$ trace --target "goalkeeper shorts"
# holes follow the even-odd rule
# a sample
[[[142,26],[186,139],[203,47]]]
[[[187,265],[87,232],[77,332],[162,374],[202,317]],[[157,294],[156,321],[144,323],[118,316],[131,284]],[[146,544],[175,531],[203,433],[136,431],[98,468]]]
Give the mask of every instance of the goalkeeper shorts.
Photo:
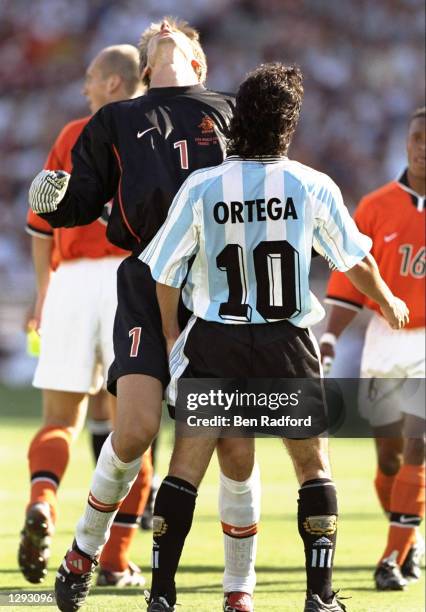
[[[151,275],[150,268],[134,256],[129,256],[122,263],[117,272],[117,292],[118,302],[113,331],[114,353],[115,357],[108,374],[108,390],[115,395],[116,391],[116,382],[120,377],[130,374],[143,374],[159,379],[165,388],[169,381],[169,371],[164,338],[162,332],[161,316],[156,295],[156,284]],[[190,315],[188,311],[181,302],[179,309],[179,321],[181,329],[185,327]]]

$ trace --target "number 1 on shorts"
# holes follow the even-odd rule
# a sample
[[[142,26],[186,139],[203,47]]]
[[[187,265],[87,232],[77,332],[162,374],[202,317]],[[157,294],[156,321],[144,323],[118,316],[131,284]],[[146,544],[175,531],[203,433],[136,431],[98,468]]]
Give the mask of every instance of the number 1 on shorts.
[[[132,339],[132,342],[130,352],[130,357],[137,357],[139,349],[141,333],[141,327],[133,327],[129,332],[129,337],[133,338]]]

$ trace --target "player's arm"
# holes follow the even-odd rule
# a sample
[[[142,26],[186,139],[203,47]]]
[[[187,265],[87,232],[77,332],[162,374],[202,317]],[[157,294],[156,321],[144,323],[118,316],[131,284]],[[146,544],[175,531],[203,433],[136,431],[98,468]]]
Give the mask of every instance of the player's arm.
[[[152,276],[157,282],[157,294],[162,320],[163,333],[166,340],[168,354],[180,333],[178,322],[178,305],[181,287],[185,281],[188,270],[188,260],[198,251],[199,241],[199,228],[190,195],[190,185],[191,177],[182,186],[175,198],[169,211],[166,221],[146,248],[139,257],[145,263],[150,267]]]
[[[339,337],[350,324],[357,314],[357,312],[343,306],[333,305],[329,311],[328,318],[325,330],[319,341],[320,352],[323,369],[325,375],[329,374],[335,357],[335,346]]]
[[[38,236],[33,235],[31,248],[32,254],[32,258],[36,280],[36,297],[31,318],[28,322],[28,327],[37,330],[40,328],[41,314],[50,279],[51,269],[51,260],[53,245],[53,239],[42,238]]]
[[[371,238],[361,233],[348,211],[343,202],[341,192],[331,179],[326,178],[315,194],[314,209],[314,248],[327,259],[331,267],[344,273],[357,290],[379,304],[383,315],[393,329],[398,329],[404,326],[408,321],[408,309],[404,303],[394,296],[382,278],[374,258],[369,254],[372,244]]]
[[[356,289],[343,272],[334,271],[331,275],[328,283],[325,302],[331,306],[328,311],[328,318],[325,330],[319,341],[323,368],[325,375],[330,372],[335,355],[335,346],[339,337],[362,309],[367,297]]]
[[[36,287],[36,294],[33,302],[26,316],[25,325],[26,330],[31,329],[38,330],[40,326],[41,313],[50,278],[51,270],[51,259],[54,242],[53,230],[47,222],[40,218],[28,209],[26,224],[26,231],[31,237],[31,242],[32,260],[35,273]]]
[[[180,288],[176,288],[156,282],[156,287],[157,297],[160,309],[162,321],[162,329],[164,337],[166,341],[167,353],[169,355],[173,346],[180,335],[180,331],[178,319],[178,307],[180,295]]]
[[[401,329],[409,322],[409,311],[405,303],[394,295],[381,276],[376,261],[369,253],[364,259],[347,271],[345,273],[347,277],[353,283],[356,288],[378,304],[384,317],[393,329]]]
[[[104,204],[110,200],[117,190],[120,174],[119,160],[117,154],[109,128],[110,108],[104,107],[90,120],[83,130],[72,151],[72,158],[73,170],[71,175],[61,170],[43,170],[36,176],[31,185],[29,193],[29,199],[32,210],[50,223],[51,227],[69,227],[88,224],[94,221],[101,215]]]
[[[366,296],[356,289],[344,273],[335,270],[330,277],[327,288],[325,302],[331,306],[328,312],[328,319],[325,331],[320,340],[320,349],[324,373],[329,373],[335,356],[335,346],[339,337],[351,323],[357,314],[362,310],[366,300]],[[374,233],[374,228],[372,208],[366,198],[362,199],[355,212],[354,217],[357,227],[363,234],[372,237]]]

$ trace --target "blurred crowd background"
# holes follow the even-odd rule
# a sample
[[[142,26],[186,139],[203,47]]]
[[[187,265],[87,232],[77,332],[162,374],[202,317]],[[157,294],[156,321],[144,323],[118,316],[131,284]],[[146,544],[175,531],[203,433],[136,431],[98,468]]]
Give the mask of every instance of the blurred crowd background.
[[[329,173],[342,189],[346,201],[351,208],[363,194],[396,176],[405,164],[404,141],[408,117],[415,108],[424,104],[424,54],[425,10],[423,0],[183,0],[0,0],[0,378],[27,380],[33,364],[22,359],[24,338],[19,332],[25,309],[33,294],[33,277],[30,256],[30,238],[24,233],[28,187],[34,175],[39,171],[58,132],[67,121],[89,113],[81,92],[85,68],[103,46],[124,42],[137,44],[140,34],[150,23],[167,14],[184,18],[199,29],[208,60],[208,87],[233,92],[248,70],[265,61],[296,62],[305,74],[305,98],[300,126],[289,156]],[[319,293],[324,285],[324,268],[315,268]]]

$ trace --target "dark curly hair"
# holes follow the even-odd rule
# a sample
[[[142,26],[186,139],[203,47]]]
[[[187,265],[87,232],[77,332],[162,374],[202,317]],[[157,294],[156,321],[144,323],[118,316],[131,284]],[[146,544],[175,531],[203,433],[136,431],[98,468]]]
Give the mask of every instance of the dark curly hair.
[[[228,134],[227,153],[237,155],[245,158],[257,156],[280,156],[286,154],[298,121],[303,97],[303,77],[300,69],[295,66],[286,66],[280,63],[268,63],[260,66],[250,73],[240,86],[236,98],[236,106]]]

